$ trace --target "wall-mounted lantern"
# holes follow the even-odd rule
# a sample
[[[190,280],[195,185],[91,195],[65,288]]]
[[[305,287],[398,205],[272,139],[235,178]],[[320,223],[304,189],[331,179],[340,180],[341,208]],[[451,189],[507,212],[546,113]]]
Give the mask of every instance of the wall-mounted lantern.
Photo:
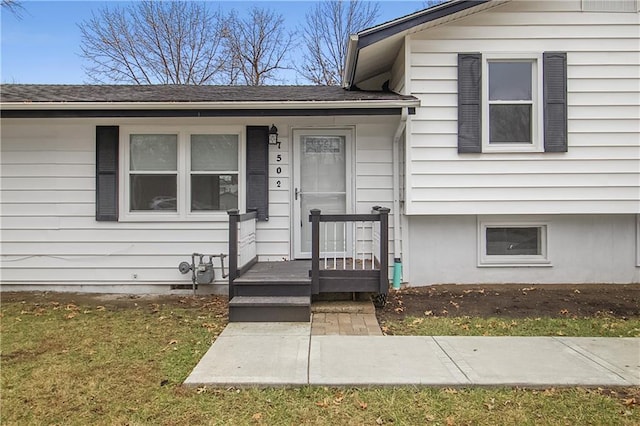
[[[269,130],[269,144],[272,145],[277,145],[279,144],[278,137],[278,130],[276,126],[272,124],[272,125]]]

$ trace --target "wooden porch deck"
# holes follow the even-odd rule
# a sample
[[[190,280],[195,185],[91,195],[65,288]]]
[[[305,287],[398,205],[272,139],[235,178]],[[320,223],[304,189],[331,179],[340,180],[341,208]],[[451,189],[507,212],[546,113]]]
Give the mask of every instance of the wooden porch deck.
[[[251,268],[234,281],[235,283],[244,282],[261,282],[263,283],[289,281],[310,281],[309,271],[311,270],[311,260],[295,260],[293,261],[261,262],[255,263]]]
[[[312,235],[311,260],[259,262],[256,246],[256,229],[257,215],[256,211],[240,214],[237,210],[229,211],[229,295],[230,321],[309,321],[311,297],[324,293],[375,293],[381,300],[385,298],[388,290],[388,208],[374,207],[372,214],[322,215],[320,210],[312,208],[310,218]],[[355,241],[354,252],[363,256],[324,259],[323,253],[327,253],[326,244],[321,244],[320,224],[327,222],[345,223],[350,222],[370,222],[370,251],[365,251],[362,239]],[[374,232],[377,224],[379,232]],[[326,247],[321,253],[320,247]]]

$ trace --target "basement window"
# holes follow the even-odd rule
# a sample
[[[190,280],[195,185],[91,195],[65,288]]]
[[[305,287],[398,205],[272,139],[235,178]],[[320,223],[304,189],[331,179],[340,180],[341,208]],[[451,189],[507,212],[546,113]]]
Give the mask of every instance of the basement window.
[[[524,266],[549,265],[547,242],[547,225],[536,223],[497,223],[479,222],[479,266]]]

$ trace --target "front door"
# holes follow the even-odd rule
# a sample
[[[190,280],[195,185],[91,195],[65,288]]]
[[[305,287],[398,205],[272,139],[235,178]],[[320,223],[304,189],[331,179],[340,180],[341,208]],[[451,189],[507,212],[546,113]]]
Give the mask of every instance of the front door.
[[[311,225],[308,219],[311,209],[320,209],[323,214],[342,214],[350,212],[351,196],[350,192],[351,172],[351,131],[347,129],[307,129],[293,131],[294,163],[293,214],[293,254],[296,259],[311,258]],[[344,253],[347,247],[346,234],[342,229],[331,229],[330,235],[326,236],[328,246],[320,250],[338,253]]]

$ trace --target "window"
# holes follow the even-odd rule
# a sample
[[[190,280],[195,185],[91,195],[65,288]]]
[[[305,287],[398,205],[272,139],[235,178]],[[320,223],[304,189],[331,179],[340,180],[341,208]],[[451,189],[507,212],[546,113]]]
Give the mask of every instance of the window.
[[[203,211],[236,209],[238,205],[238,135],[198,135],[191,135],[191,168],[190,173],[191,195],[190,207],[191,211]]]
[[[512,224],[480,222],[479,227],[479,266],[498,266],[505,265],[509,266],[520,265],[525,266],[549,264],[547,245],[547,224],[523,223]]]
[[[160,210],[177,211],[177,134],[134,134],[130,136],[129,153],[129,192],[130,196],[129,201],[130,211]]]
[[[540,54],[498,54],[458,53],[458,154],[473,154],[485,152],[546,152],[563,153],[568,151],[567,94],[567,52],[544,52]]]
[[[158,220],[194,218],[206,215],[226,213],[227,210],[239,208],[239,181],[240,149],[241,131],[223,131],[208,129],[181,129],[175,130],[154,128],[152,132],[145,129],[132,128],[122,133],[123,152],[129,154],[124,156],[122,169],[126,175],[122,180],[126,184],[122,202],[122,217],[126,220]]]
[[[528,57],[503,57],[488,55],[485,62],[483,101],[483,151],[487,152],[496,151],[542,151],[541,134],[541,104],[542,94],[538,82],[542,80],[538,73],[538,58]]]

